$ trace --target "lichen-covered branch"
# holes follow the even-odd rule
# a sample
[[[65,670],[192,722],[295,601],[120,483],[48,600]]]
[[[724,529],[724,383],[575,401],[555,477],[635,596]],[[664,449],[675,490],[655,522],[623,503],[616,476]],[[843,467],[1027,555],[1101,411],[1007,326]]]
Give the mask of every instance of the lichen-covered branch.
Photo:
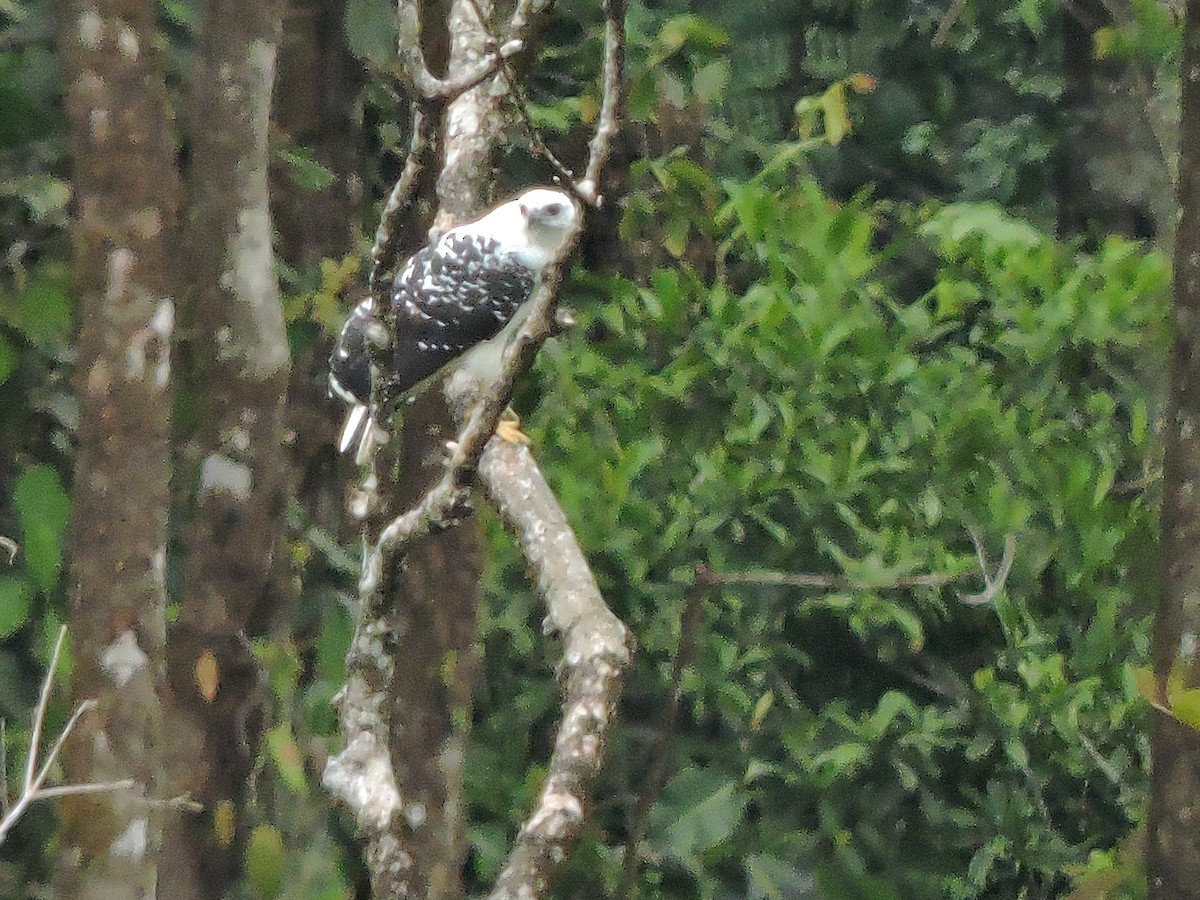
[[[606,21],[601,106],[594,134],[589,144],[589,156],[582,181],[576,185],[578,192],[589,200],[590,204],[597,207],[604,201],[599,187],[601,175],[611,153],[612,143],[618,132],[624,95],[623,89],[624,71],[626,0],[605,0],[603,5]]]
[[[338,696],[346,744],[327,764],[323,783],[352,810],[366,841],[374,896],[458,896],[465,830],[461,786],[474,659],[475,596],[440,603],[437,583],[458,560],[438,557],[437,547],[450,535],[430,539],[460,522],[469,507],[472,484],[496,442],[488,443],[512,395],[514,379],[529,368],[539,347],[556,329],[558,266],[544,273],[523,328],[505,352],[498,380],[482,387],[462,372],[449,379],[445,393],[459,425],[440,475],[400,514],[369,524],[359,587],[360,616],[347,660],[348,682]],[[549,883],[551,870],[577,837],[629,657],[625,629],[606,607],[565,518],[525,450],[520,483],[542,488],[523,498],[513,495],[501,504],[526,548],[550,610],[549,619],[566,640],[567,693],[551,777],[517,844],[497,890],[539,897]],[[527,26],[534,2],[518,0],[502,44],[487,31],[494,7],[486,0],[452,0],[449,13],[450,65],[447,80],[432,79],[420,51],[421,23],[414,3],[399,3],[402,60],[418,112],[410,158],[387,206],[373,253],[373,291],[381,291],[398,255],[397,212],[407,203],[421,152],[432,144],[433,115],[439,111],[443,160],[437,183],[439,209],[430,233],[437,234],[477,212],[486,200],[491,158],[504,125],[502,104],[513,81],[497,75]],[[590,147],[587,183],[569,187],[591,206],[599,206],[598,182],[616,126],[622,84],[623,0],[609,2],[601,121]],[[450,682],[443,687],[429,683],[431,645],[455,661]],[[431,749],[438,756],[436,773],[414,754]],[[430,721],[428,704],[444,695],[439,722]],[[385,509],[391,496],[380,487],[371,508]],[[548,515],[540,541],[536,519]],[[414,435],[418,447],[427,454],[424,437]],[[405,413],[410,422],[420,409]]]
[[[518,53],[525,47],[518,29],[512,30],[507,40],[497,46],[490,46],[466,64],[454,67],[453,74],[445,78],[438,78],[428,69],[421,46],[422,28],[417,0],[399,0],[397,7],[398,39],[398,52],[405,78],[416,95],[427,100],[450,100],[475,87],[498,72],[504,61]],[[521,27],[525,23],[522,16]]]
[[[624,673],[631,659],[628,631],[606,605],[567,518],[527,447],[491,438],[479,463],[479,476],[509,527],[516,535],[546,605],[546,624],[562,638],[565,684],[562,716],[546,778],[532,813],[523,826],[490,897],[494,900],[524,900],[546,896],[554,873],[580,835],[592,797],[594,780],[600,769],[605,742],[615,714]]]

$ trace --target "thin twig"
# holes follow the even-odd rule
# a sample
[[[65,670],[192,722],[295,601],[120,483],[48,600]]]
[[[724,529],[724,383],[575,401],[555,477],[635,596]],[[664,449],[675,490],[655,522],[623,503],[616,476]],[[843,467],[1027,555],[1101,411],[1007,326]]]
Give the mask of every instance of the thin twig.
[[[814,588],[828,590],[890,590],[920,587],[940,587],[972,577],[970,572],[933,573],[903,576],[884,582],[863,581],[836,574],[793,573],[772,571],[720,572],[706,570],[705,577],[715,584],[724,586],[743,585]],[[988,603],[1004,588],[1015,559],[1015,536],[1006,534],[1004,555],[994,575],[990,573],[987,558],[978,535],[973,530],[969,531],[976,553],[985,590],[976,594],[956,594],[961,602],[970,605],[980,605]]]
[[[529,100],[516,78],[511,66],[505,66],[504,75],[510,89],[509,98],[523,124],[534,153],[542,157],[555,169],[563,183],[568,189],[587,204],[592,205],[591,199],[581,195],[576,185],[575,174],[548,146],[534,122],[529,111]]]
[[[703,617],[703,599],[715,585],[710,576],[711,570],[704,566],[696,566],[692,585],[688,589],[680,619],[680,636],[669,680],[669,694],[663,724],[649,753],[650,769],[642,785],[628,838],[620,883],[614,897],[618,900],[628,900],[633,894],[641,861],[641,848],[648,830],[650,815],[662,792],[671,769],[670,752],[675,736],[683,692],[682,684],[685,671],[694,658]]]
[[[79,795],[137,788],[138,784],[135,779],[123,779],[117,781],[61,785],[40,789],[37,793],[36,799],[51,799]]]
[[[589,144],[589,157],[583,180],[578,186],[579,190],[591,197],[591,205],[598,208],[604,202],[599,187],[601,173],[609,158],[613,141],[619,131],[620,113],[623,106],[626,0],[604,0],[603,6],[606,22],[602,84],[602,100],[595,133]]]
[[[0,535],[0,547],[8,551],[9,555],[9,564],[12,565],[15,561],[18,552],[20,548],[16,542],[10,538]]]
[[[45,716],[47,711],[55,674],[62,647],[68,630],[65,625],[60,628],[44,678],[37,706],[34,715],[30,740],[30,750],[26,764],[24,784],[22,793],[26,794],[33,790],[37,768],[37,758]]]
[[[981,605],[990,603],[1005,586],[1015,559],[1016,540],[1012,533],[1005,536],[1004,554],[994,576],[989,576],[984,552],[981,540],[974,530],[970,530],[970,535],[975,546],[980,562],[985,589],[981,593],[971,594],[956,592],[960,602],[969,605]]]
[[[372,294],[378,296],[387,285],[399,253],[400,241],[398,224],[401,215],[409,206],[417,177],[424,166],[424,158],[430,145],[429,119],[418,102],[413,104],[409,150],[401,173],[391,191],[382,211],[371,252],[372,267],[369,284]]]
[[[67,739],[79,720],[84,714],[97,706],[97,702],[93,699],[87,699],[79,703],[52,746],[35,779],[33,786],[35,790],[40,790]]]
[[[43,787],[66,741],[81,717],[96,706],[96,700],[87,700],[80,702],[52,745],[42,765],[38,767],[39,747],[58,662],[65,639],[67,628],[62,626],[55,644],[34,713],[22,790],[14,802],[9,803],[6,777],[0,780],[0,807],[3,811],[0,821],[0,844],[31,804],[37,801],[75,795],[136,788],[138,784],[133,778],[119,781],[73,784]],[[6,772],[6,760],[4,750],[5,730],[4,723],[0,719],[0,772]]]
[[[6,720],[0,718],[0,818],[4,817],[9,810],[7,764]]]
[[[933,47],[940,47],[948,37],[950,30],[958,19],[966,4],[966,0],[954,0],[940,21],[931,42]]]
[[[1091,740],[1081,731],[1079,737],[1081,744],[1096,765],[1100,772],[1119,790],[1124,790],[1124,786],[1120,772],[1103,756]]]

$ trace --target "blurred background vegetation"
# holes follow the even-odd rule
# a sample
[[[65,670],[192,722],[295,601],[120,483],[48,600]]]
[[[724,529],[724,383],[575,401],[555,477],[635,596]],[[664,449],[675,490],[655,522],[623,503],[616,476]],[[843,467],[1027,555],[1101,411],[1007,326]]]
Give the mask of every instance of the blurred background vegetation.
[[[1147,706],[1138,693],[1153,605],[1168,312],[1180,21],[1161,0],[960,2],[647,0],[630,8],[630,98],[615,168],[624,173],[563,292],[580,324],[544,349],[516,404],[614,610],[631,626],[638,650],[593,825],[559,890],[561,897],[976,898],[1138,897],[1138,831],[1147,801]],[[391,5],[385,0],[299,2],[287,15],[273,138],[280,268],[294,359],[292,463],[302,472],[289,512],[288,609],[254,642],[273,697],[253,790],[255,827],[238,898],[343,898],[363,888],[356,848],[317,780],[337,726],[330,699],[342,680],[357,541],[342,523],[321,368],[404,145],[402,103],[393,90]],[[63,555],[79,409],[70,385],[77,311],[69,286],[67,143],[50,3],[0,0],[0,532],[21,544],[13,565],[0,552],[0,706],[10,775],[19,771],[42,670],[65,609]],[[559,707],[553,660],[518,552],[485,510],[488,551],[481,676],[468,769],[472,885],[484,888],[537,789]],[[564,157],[576,156],[596,115],[597,4],[559,0],[528,74],[533,120]],[[0,850],[0,897],[38,896],[56,854],[54,809],[34,808]],[[344,122],[316,115],[286,41],[305,16],[320,18],[325,52],[343,64],[319,70]],[[159,10],[177,83],[188,69],[197,14],[188,0],[163,0]],[[500,192],[549,177],[517,125],[497,175]],[[985,588],[972,534],[997,568],[1008,535],[1016,539],[1011,574],[990,605],[959,600]],[[322,243],[320,209],[345,211],[346,246]],[[195,388],[180,387],[174,422],[186,434]],[[698,564],[739,584],[695,585]],[[817,576],[808,587],[774,583],[778,574]],[[182,503],[191,460],[177,459]]]

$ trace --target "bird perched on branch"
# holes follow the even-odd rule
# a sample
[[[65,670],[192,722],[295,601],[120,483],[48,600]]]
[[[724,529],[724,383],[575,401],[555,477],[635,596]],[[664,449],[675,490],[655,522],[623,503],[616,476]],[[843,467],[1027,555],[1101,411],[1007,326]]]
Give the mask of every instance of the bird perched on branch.
[[[360,303],[346,321],[330,359],[329,388],[350,407],[338,444],[341,453],[356,445],[358,463],[367,462],[376,444],[386,441],[387,433],[378,420],[382,412],[372,407],[372,394],[393,400],[416,394],[452,363],[469,367],[478,380],[487,383],[498,377],[502,353],[528,311],[527,304],[548,265],[555,259],[580,222],[580,210],[567,194],[557,189],[537,188],[528,190],[473,221],[456,226],[406,260],[393,282],[389,305],[381,311],[374,296]]]

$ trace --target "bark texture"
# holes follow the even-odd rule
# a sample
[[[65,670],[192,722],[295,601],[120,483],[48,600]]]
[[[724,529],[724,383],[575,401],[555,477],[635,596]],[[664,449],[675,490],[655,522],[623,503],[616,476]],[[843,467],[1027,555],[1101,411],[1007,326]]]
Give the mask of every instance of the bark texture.
[[[478,528],[472,523],[427,537],[406,553],[405,566],[392,569],[390,590],[397,646],[391,690],[392,760],[404,794],[408,844],[414,861],[416,881],[427,896],[451,899],[463,896],[462,871],[467,852],[465,806],[462,799],[467,745],[471,725],[473,684],[479,665],[477,634],[483,556]],[[503,93],[493,76],[455,98],[446,108],[442,126],[443,161],[437,179],[438,212],[432,229],[438,233],[478,213],[487,205],[492,159],[503,123],[500,109]],[[410,507],[440,473],[442,447],[456,432],[439,391],[428,391],[405,416],[403,473],[407,475],[386,505],[393,510]],[[449,40],[448,79],[466,78],[484,62],[487,34],[477,13],[490,14],[489,0],[452,0],[447,21]]]
[[[545,272],[520,333],[504,354],[501,374],[493,384],[479,385],[461,371],[449,380],[445,394],[452,399],[454,430],[446,429],[447,415],[426,404],[405,411],[406,475],[430,459],[441,462],[441,476],[419,489],[374,491],[375,470],[363,487],[363,508],[378,507],[366,527],[363,569],[359,584],[360,615],[347,659],[347,683],[337,698],[346,743],[325,765],[323,784],[353,811],[365,841],[374,897],[462,896],[461,871],[466,849],[462,787],[473,675],[476,667],[477,561],[449,540],[461,535],[470,489],[519,373],[527,370],[555,324],[558,265]],[[512,473],[516,493],[494,492],[522,544],[550,611],[548,619],[566,640],[565,669],[569,674],[562,721],[546,785],[514,848],[494,896],[545,897],[554,872],[580,833],[629,655],[624,628],[604,605],[577,540],[526,451]],[[422,33],[416,4],[400,0],[400,60],[415,104],[412,147],[405,170],[387,201],[373,248],[371,288],[381,295],[401,250],[398,226],[431,142],[433,114],[440,112],[444,157],[436,183],[439,207],[431,237],[486,205],[491,159],[504,123],[502,105],[511,88],[507,57],[521,49],[533,2],[518,0],[503,35],[489,34],[492,5],[474,0],[451,0],[447,16],[450,59],[445,79],[430,74],[423,48],[438,43]],[[607,0],[602,106],[583,179],[565,185],[589,207],[601,206],[599,180],[617,127],[622,81],[624,4]]]
[[[1171,672],[1180,672],[1187,687],[1200,685],[1200,490],[1200,306],[1200,0],[1188,0],[1184,35],[1179,199],[1183,214],[1176,238],[1171,377],[1163,493],[1161,591],[1154,632],[1154,665],[1161,686]],[[1151,743],[1153,765],[1149,819],[1148,884],[1150,900],[1187,900],[1200,895],[1200,733],[1161,711],[1152,712]]]
[[[162,895],[181,899],[223,897],[239,878],[241,853],[248,830],[245,801],[263,723],[262,675],[245,637],[264,632],[279,604],[278,564],[289,489],[287,458],[283,444],[283,417],[290,363],[284,318],[277,291],[268,196],[268,129],[283,2],[278,0],[248,4],[217,0],[210,5],[195,66],[190,117],[193,156],[188,186],[190,214],[185,233],[189,291],[186,320],[195,333],[194,374],[200,427],[189,448],[197,478],[179,616],[169,634],[168,667],[171,695],[169,744],[173,793],[187,793],[205,806],[202,813],[172,818],[165,836],[161,882]]]
[[[60,19],[60,44],[74,161],[76,280],[82,312],[77,381],[81,405],[80,448],[75,472],[72,541],[70,630],[73,642],[72,692],[76,699],[97,698],[98,707],[81,721],[64,754],[68,781],[79,783],[135,778],[142,789],[78,797],[62,801],[64,860],[57,895],[80,900],[155,896],[160,825],[145,799],[162,787],[162,664],[165,635],[167,512],[169,493],[168,438],[171,404],[171,347],[175,310],[169,291],[172,255],[170,241],[177,214],[179,189],[154,3],[147,0],[99,0],[65,4]]]
[[[615,716],[623,674],[631,660],[630,637],[625,627],[607,606],[565,514],[527,447],[492,438],[487,445],[479,465],[479,476],[510,529],[515,533],[547,607],[546,630],[562,638],[565,682],[562,716],[546,778],[534,809],[521,830],[489,900],[527,900],[547,896],[552,876],[577,842],[592,801],[592,787],[600,769],[606,735]]]

